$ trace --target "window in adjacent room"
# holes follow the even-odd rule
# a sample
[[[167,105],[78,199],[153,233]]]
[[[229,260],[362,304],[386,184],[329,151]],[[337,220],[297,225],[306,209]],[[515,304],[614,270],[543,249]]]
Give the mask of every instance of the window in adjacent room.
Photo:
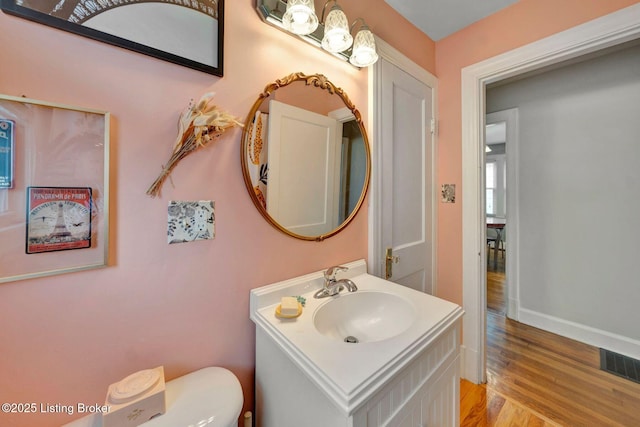
[[[504,154],[493,156],[487,156],[485,171],[486,175],[486,216],[506,217],[506,164]]]

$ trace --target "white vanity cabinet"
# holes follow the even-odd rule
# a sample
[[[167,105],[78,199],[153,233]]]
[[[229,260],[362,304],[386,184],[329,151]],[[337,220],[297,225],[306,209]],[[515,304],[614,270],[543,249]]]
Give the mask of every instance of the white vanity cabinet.
[[[380,426],[435,426],[442,427],[459,425],[459,391],[460,383],[459,364],[459,324],[452,325],[434,342],[417,355],[416,359],[408,364],[392,381],[373,396],[354,414],[353,423],[344,425],[367,427]]]
[[[257,329],[256,362],[256,426],[269,427],[319,427],[338,426],[351,427],[404,426],[433,426],[442,427],[459,425],[459,322],[450,327],[442,336],[424,350],[386,385],[352,414],[345,413],[335,406],[329,399],[284,353],[267,335]]]
[[[356,262],[351,264],[346,276],[355,282],[361,292],[389,292],[411,301],[416,310],[416,321],[406,330],[391,338],[373,342],[347,343],[321,335],[314,326],[314,314],[317,309],[331,300],[314,300],[312,294],[323,282],[316,274],[304,276],[301,281],[291,280],[253,290],[251,297],[251,318],[256,324],[255,419],[257,427],[331,427],[424,426],[451,427],[459,425],[459,358],[462,309],[454,304],[366,274],[366,268]],[[273,313],[281,296],[304,295],[308,302],[300,318],[288,320],[277,319]],[[376,307],[371,307],[371,312],[376,314]]]

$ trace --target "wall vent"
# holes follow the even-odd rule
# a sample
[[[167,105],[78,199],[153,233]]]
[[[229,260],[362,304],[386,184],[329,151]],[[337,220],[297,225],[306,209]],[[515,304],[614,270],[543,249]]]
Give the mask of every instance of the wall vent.
[[[640,361],[602,348],[600,350],[600,369],[635,382],[640,384]]]

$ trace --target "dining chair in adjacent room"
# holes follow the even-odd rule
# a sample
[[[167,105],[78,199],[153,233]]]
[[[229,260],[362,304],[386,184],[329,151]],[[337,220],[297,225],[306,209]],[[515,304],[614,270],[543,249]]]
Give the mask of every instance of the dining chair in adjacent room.
[[[487,227],[486,234],[487,245],[488,253],[487,260],[487,264],[489,264],[491,255],[497,243],[498,239],[498,233],[495,229],[491,227]]]

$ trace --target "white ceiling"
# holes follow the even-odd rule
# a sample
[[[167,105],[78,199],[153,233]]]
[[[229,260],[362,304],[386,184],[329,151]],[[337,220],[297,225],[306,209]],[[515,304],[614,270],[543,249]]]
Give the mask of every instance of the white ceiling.
[[[505,7],[517,2],[519,0],[386,0],[384,1],[397,11],[418,28],[428,35],[432,40],[437,41],[483,18],[492,14]]]

